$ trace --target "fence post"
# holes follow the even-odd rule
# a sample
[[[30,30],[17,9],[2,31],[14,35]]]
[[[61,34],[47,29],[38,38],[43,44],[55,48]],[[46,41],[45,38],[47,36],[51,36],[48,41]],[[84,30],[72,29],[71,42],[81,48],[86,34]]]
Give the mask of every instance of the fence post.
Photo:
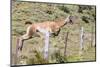
[[[84,31],[83,27],[81,27],[80,34],[80,50],[83,50],[84,47],[83,42],[84,35]]]
[[[49,33],[48,30],[45,34],[45,40],[44,53],[44,59],[48,60],[48,55],[49,43]]]
[[[80,32],[80,48],[79,52],[80,60],[82,60],[82,52],[84,48],[83,41],[84,35],[84,31],[83,27],[81,27]]]
[[[48,54],[49,48],[49,32],[45,29],[38,27],[37,29],[46,36],[43,38],[45,39],[44,52],[44,58],[47,62],[48,60],[48,56],[49,52]]]
[[[17,38],[16,50],[16,52],[15,56],[16,54],[15,59],[15,64],[18,64],[18,60],[19,58],[18,59],[19,55],[19,49],[18,49],[20,44],[23,44],[21,43],[23,42],[20,43],[20,38]]]
[[[67,34],[65,36],[65,44],[64,55],[65,57],[67,54],[66,50],[67,46],[68,36],[69,32],[67,32]]]

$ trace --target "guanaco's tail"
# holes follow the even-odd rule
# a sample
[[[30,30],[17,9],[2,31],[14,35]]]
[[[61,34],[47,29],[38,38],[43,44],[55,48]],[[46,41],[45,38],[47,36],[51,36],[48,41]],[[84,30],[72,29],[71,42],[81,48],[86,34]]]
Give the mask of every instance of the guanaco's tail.
[[[31,25],[33,23],[30,21],[26,21],[25,24],[26,26],[27,24]]]

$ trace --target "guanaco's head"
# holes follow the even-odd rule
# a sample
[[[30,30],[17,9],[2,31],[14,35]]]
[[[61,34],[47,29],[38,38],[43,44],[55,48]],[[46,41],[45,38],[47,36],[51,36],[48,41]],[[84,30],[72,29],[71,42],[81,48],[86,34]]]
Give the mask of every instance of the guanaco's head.
[[[69,16],[71,15],[67,16],[66,20],[65,18],[65,23],[68,23],[73,24],[77,18],[76,16]]]

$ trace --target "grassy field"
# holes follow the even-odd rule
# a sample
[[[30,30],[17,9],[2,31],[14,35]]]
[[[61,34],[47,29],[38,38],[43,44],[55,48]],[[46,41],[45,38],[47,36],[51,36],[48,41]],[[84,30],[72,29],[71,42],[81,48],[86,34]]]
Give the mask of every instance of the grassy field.
[[[24,42],[23,50],[20,53],[19,59],[17,64],[23,64],[21,65],[28,64],[36,64],[53,63],[63,63],[85,61],[95,61],[96,59],[95,53],[96,53],[95,49],[96,49],[95,47],[91,47],[91,36],[93,32],[93,40],[94,38],[93,44],[95,44],[95,22],[96,24],[95,15],[95,6],[90,6],[76,5],[58,4],[42,3],[24,2],[17,2],[13,0],[12,1],[12,64],[15,64],[15,56],[16,44],[17,38],[25,34],[27,26],[24,25],[25,21],[29,20],[33,22],[34,23],[41,23],[45,21],[50,21],[63,20],[61,19],[66,18],[67,15],[74,15],[79,17],[78,21],[72,25],[68,24],[61,28],[61,30],[58,36],[54,37],[50,37],[49,55],[49,59],[48,62],[44,62],[45,60],[43,58],[43,54],[44,40],[41,38],[33,36],[33,38],[28,40]],[[83,26],[84,28],[84,50],[83,50],[81,55],[79,54],[80,50],[80,27]],[[65,36],[68,31],[69,31],[67,46],[67,54],[68,55],[64,56],[65,40]],[[93,30],[92,28],[93,26]]]

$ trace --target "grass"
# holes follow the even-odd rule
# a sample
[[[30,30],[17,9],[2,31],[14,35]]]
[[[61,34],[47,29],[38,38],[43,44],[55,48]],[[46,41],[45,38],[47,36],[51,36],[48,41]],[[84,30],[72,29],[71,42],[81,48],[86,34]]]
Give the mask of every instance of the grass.
[[[44,40],[41,38],[33,36],[33,38],[26,41],[24,43],[23,49],[19,58],[19,62],[16,64],[38,64],[55,63],[73,62],[86,61],[91,61],[95,60],[95,47],[90,47],[91,41],[91,37],[92,27],[93,25],[93,30],[94,40],[95,38],[95,8],[94,6],[90,6],[93,8],[90,10],[88,10],[86,6],[83,6],[84,8],[86,7],[86,9],[85,10],[81,8],[83,10],[82,12],[78,12],[79,8],[80,5],[64,5],[41,3],[37,3],[23,2],[19,2],[13,1],[12,6],[13,4],[12,13],[12,64],[14,64],[14,59],[16,46],[16,42],[17,38],[25,34],[27,26],[24,25],[25,21],[28,20],[33,21],[31,22],[36,23],[46,21],[54,21],[58,19],[64,18],[68,15],[75,15],[79,18],[77,22],[72,25],[68,24],[64,26],[61,30],[59,35],[55,37],[50,37],[50,41],[49,56],[49,60],[47,61],[46,62],[43,58],[43,54]],[[81,56],[79,55],[80,45],[79,47],[80,41],[80,27],[83,26],[84,28],[85,37],[84,42],[84,50]],[[65,40],[65,35],[67,32],[68,30],[69,32],[67,47],[67,56],[64,56]],[[89,17],[90,18],[86,19],[87,21],[88,19],[89,23],[86,23],[86,21],[82,20],[82,16]]]

